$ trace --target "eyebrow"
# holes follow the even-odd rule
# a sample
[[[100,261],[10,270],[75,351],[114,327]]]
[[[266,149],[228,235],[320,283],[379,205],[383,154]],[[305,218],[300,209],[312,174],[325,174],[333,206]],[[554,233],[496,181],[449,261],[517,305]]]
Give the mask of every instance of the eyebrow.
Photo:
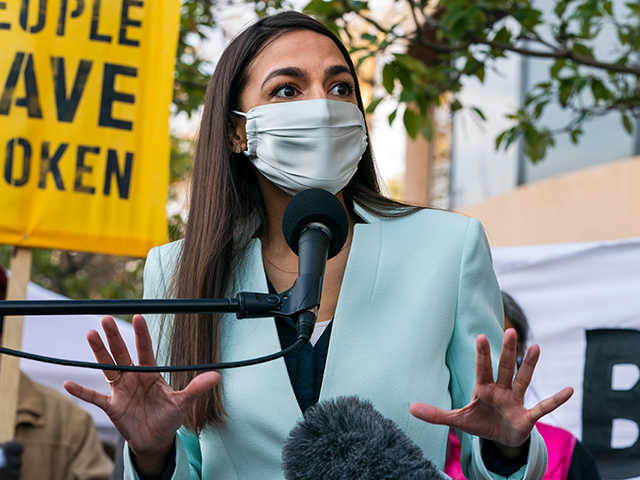
[[[308,79],[308,75],[306,71],[297,67],[286,67],[272,70],[265,78],[260,88],[263,89],[267,82],[273,78],[279,76],[288,76],[303,79]],[[353,76],[351,71],[346,65],[333,65],[325,69],[325,76],[334,76],[342,73],[346,73]]]
[[[271,71],[266,77],[261,85],[261,89],[263,89],[266,83],[273,78],[279,76],[289,76],[304,79],[308,78],[307,73],[303,70],[299,68],[295,67],[284,67]]]
[[[347,66],[343,65],[335,65],[328,67],[325,71],[325,75],[328,76],[332,76],[337,75],[342,73],[346,73],[353,77],[353,75],[351,71]]]

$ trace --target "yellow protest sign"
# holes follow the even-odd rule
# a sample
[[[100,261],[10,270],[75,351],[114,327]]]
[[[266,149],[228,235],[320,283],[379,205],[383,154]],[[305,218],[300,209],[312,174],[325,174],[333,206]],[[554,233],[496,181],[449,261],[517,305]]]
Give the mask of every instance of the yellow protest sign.
[[[29,247],[51,248],[144,256],[149,248],[166,240],[165,204],[168,178],[169,141],[168,122],[179,20],[180,0],[0,0],[0,166],[0,243]]]

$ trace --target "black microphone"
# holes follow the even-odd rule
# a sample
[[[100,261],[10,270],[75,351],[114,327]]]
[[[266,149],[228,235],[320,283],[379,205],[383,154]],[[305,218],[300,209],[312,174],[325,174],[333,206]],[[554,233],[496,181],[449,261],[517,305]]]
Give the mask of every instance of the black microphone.
[[[290,248],[299,258],[298,277],[291,292],[298,297],[292,300],[294,305],[304,305],[306,311],[299,315],[297,320],[298,330],[298,337],[308,341],[313,331],[320,302],[323,278],[327,260],[338,254],[345,243],[349,230],[347,215],[340,201],[329,192],[319,189],[311,189],[300,192],[292,198],[285,211],[282,224],[284,236]]]
[[[444,480],[450,478],[424,457],[422,451],[394,422],[375,410],[371,402],[361,400],[356,396],[325,400],[305,410],[304,417],[291,431],[283,449],[282,458],[285,480]]]

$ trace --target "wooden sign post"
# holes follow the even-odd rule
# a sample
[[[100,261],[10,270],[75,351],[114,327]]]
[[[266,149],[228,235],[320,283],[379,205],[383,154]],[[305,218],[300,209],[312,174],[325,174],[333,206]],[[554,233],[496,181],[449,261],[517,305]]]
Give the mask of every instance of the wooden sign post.
[[[19,363],[19,358],[5,355],[1,355],[0,363],[0,443],[6,442],[14,438],[20,376]],[[7,300],[26,300],[26,290],[30,277],[32,261],[32,249],[15,247],[10,265],[11,275],[8,282]],[[23,317],[7,316],[4,320],[2,336],[2,347],[19,350],[21,346],[22,335]]]

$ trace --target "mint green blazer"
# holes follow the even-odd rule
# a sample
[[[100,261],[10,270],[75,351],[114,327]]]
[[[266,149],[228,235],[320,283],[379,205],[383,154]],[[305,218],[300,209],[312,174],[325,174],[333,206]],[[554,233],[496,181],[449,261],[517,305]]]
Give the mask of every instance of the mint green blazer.
[[[503,312],[500,294],[483,228],[477,220],[437,210],[426,210],[398,219],[378,218],[357,207],[356,212],[367,222],[356,225],[335,315],[321,391],[320,400],[346,395],[369,399],[382,414],[395,422],[439,468],[444,467],[448,427],[429,424],[410,416],[409,405],[418,400],[446,409],[463,407],[470,400],[475,380],[475,340],[483,332],[491,343],[494,371],[497,367],[502,338]],[[174,479],[239,479],[283,480],[281,452],[288,433],[302,417],[283,358],[266,364],[223,371],[224,399],[229,418],[226,424],[206,427],[199,437],[183,429],[178,434]],[[231,315],[223,320],[222,361],[233,361],[266,355],[281,350],[274,319],[237,319]],[[151,249],[145,268],[145,298],[163,298],[180,250],[180,242]],[[240,265],[238,291],[268,292],[259,241],[255,239]],[[469,480],[501,478],[486,469],[481,458],[481,439],[462,434],[462,464]],[[528,464],[509,479],[541,480],[546,468],[546,448],[535,429],[531,438]],[[125,453],[127,478],[135,478],[127,448]],[[157,333],[158,318],[150,317],[148,322]],[[162,338],[158,347],[160,362],[163,357]]]

